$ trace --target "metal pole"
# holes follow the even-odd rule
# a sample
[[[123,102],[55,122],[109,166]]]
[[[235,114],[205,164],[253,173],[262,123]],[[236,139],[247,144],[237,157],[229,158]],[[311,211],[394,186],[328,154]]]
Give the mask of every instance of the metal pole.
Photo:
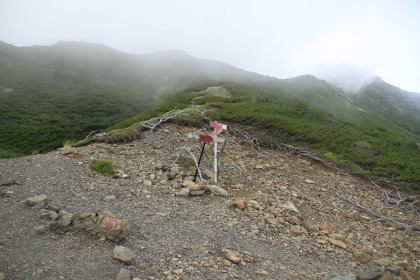
[[[206,142],[203,142],[203,144],[199,160],[197,164],[196,173],[195,171],[194,180],[193,179],[194,183],[196,180],[197,174],[198,176],[198,169],[201,162],[202,157],[205,149],[205,146]]]
[[[218,171],[217,156],[217,142],[215,142],[214,145],[214,168],[215,178],[215,182],[217,182],[218,175]]]

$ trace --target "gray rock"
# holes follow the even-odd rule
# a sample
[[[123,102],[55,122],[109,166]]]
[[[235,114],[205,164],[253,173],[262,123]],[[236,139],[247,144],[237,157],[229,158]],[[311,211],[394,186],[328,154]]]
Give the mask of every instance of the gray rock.
[[[121,246],[116,246],[113,251],[113,256],[118,260],[128,265],[135,265],[136,263],[135,257],[136,259],[136,257],[134,253],[129,249],[125,247]]]
[[[2,272],[0,272],[0,280],[5,280],[6,279],[4,273]]]
[[[54,221],[58,219],[59,216],[58,213],[54,212],[55,211],[45,210],[45,209],[40,211],[40,217],[50,219]]]
[[[365,270],[361,272],[357,275],[357,279],[360,280],[374,280],[379,279],[382,273],[382,269],[380,267],[376,267],[371,269]]]
[[[69,226],[71,223],[71,219],[72,221],[73,214],[69,213],[65,214],[61,216],[61,221],[60,221],[63,226]]]
[[[11,173],[10,172],[6,172],[4,173],[0,173],[0,186],[5,186],[14,184],[15,182]]]
[[[345,274],[341,275],[335,276],[329,279],[330,280],[356,280],[356,277],[350,274]]]
[[[46,228],[45,226],[37,226],[39,227],[34,227],[33,229],[33,233],[39,235],[45,232]]]
[[[104,201],[107,202],[111,201],[116,200],[116,197],[113,195],[107,195],[109,196],[105,196]]]
[[[131,274],[130,270],[123,268],[121,268],[116,278],[116,280],[131,280]]]
[[[30,197],[26,199],[27,204],[31,205],[29,206],[34,206],[40,204],[44,204],[44,206],[48,199],[48,196],[46,195],[37,195],[39,196]]]
[[[206,190],[201,190],[202,189],[198,190],[191,190],[190,192],[191,196],[203,196],[205,194]]]
[[[184,197],[186,197],[190,196],[190,190],[187,188],[182,188],[174,194],[177,196]]]
[[[226,197],[228,197],[228,192],[222,188],[216,185],[211,185],[207,186],[210,191],[215,194],[218,195]]]
[[[390,272],[390,273],[395,275],[398,276],[399,276],[400,272],[404,269],[402,267],[398,266],[391,266],[386,269],[386,270]]]

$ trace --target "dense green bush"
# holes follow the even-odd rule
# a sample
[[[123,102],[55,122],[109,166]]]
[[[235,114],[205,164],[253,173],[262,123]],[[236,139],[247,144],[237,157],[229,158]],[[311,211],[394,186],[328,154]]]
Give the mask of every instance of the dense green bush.
[[[110,160],[92,160],[92,161],[89,166],[89,168],[93,171],[97,172],[103,175],[108,177],[110,176],[114,173],[114,169],[113,164]]]

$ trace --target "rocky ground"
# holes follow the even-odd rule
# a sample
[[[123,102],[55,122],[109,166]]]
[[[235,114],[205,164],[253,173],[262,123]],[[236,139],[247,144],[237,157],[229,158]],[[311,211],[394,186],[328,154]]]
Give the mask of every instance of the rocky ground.
[[[186,144],[197,158],[200,153],[200,143],[187,138],[188,131],[196,129],[165,124],[154,131],[142,132],[141,139],[128,143],[115,144],[97,143],[82,147],[61,149],[54,152],[21,158],[0,160],[3,184],[0,188],[0,279],[247,279],[356,279],[356,274],[361,279],[420,279],[419,196],[415,193],[393,189],[385,190],[370,182],[337,172],[307,158],[276,150],[255,150],[243,142],[242,135],[227,135],[229,141],[220,157],[220,175],[218,185],[229,193],[227,197],[213,187],[210,170],[213,161],[211,152],[207,150],[202,162],[204,182],[192,183],[195,168],[188,152],[184,150],[176,165],[168,168]],[[130,227],[127,237],[118,243],[71,224],[69,219],[64,225],[64,217],[89,208],[94,213],[111,212],[118,219],[126,220]],[[118,173],[112,178],[93,173],[88,167],[92,159],[111,159]],[[31,202],[26,199],[46,194],[48,203]]]

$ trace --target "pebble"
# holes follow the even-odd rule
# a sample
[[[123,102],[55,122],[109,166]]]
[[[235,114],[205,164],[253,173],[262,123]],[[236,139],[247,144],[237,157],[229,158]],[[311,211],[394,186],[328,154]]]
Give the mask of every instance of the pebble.
[[[131,274],[130,270],[129,270],[125,268],[121,268],[119,271],[119,273],[117,275],[116,280],[131,280]]]
[[[135,265],[136,263],[136,257],[134,253],[129,249],[125,247],[121,246],[116,246],[113,251],[113,256],[118,260],[128,265]]]

